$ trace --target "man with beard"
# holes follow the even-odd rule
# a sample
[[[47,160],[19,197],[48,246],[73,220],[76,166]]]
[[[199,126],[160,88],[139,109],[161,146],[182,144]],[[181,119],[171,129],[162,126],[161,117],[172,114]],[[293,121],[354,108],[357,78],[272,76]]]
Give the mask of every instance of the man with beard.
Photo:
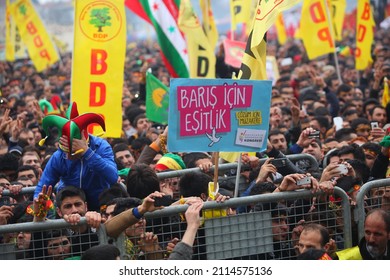
[[[366,217],[364,227],[364,238],[360,241],[358,246],[343,250],[336,253],[339,260],[390,260],[390,213],[382,209],[374,209],[369,212]]]

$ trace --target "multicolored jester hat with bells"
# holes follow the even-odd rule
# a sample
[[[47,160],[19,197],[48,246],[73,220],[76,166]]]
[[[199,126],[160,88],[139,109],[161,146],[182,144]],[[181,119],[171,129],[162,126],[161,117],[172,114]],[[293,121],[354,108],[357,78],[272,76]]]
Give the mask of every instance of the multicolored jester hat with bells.
[[[59,146],[62,150],[70,155],[75,155],[83,152],[84,150],[80,149],[72,153],[72,145],[73,139],[81,139],[84,132],[84,138],[88,140],[88,134],[87,127],[91,124],[99,124],[105,132],[105,123],[103,117],[95,113],[86,113],[79,115],[76,102],[73,102],[68,109],[66,113],[66,118],[59,115],[48,115],[43,119],[42,123],[42,127],[45,132],[47,136],[38,143],[41,147],[50,134],[50,127],[57,127],[59,132],[58,139],[63,135],[67,137],[69,150],[61,145]]]

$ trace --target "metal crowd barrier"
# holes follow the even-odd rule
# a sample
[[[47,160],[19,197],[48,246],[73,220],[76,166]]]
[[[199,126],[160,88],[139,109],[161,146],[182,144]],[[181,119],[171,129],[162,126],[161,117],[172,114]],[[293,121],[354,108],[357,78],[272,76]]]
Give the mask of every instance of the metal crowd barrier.
[[[199,229],[194,247],[194,259],[295,259],[295,251],[291,237],[293,229],[301,219],[311,217],[305,222],[317,222],[325,225],[330,230],[340,249],[352,247],[351,214],[349,200],[347,194],[339,188],[335,187],[335,195],[341,197],[341,203],[337,209],[330,208],[328,202],[317,204],[317,209],[309,214],[307,210],[311,205],[311,198],[316,197],[318,202],[320,193],[313,194],[308,190],[257,195],[247,197],[233,198],[222,203],[206,202],[203,209],[203,226]],[[144,215],[148,223],[146,231],[152,230],[159,238],[160,249],[151,253],[159,254],[164,258],[168,258],[169,254],[165,249],[168,242],[174,237],[181,238],[185,230],[186,223],[183,219],[187,205],[179,205],[166,208]],[[0,234],[3,238],[9,234],[14,235],[20,232],[31,232],[69,228],[69,224],[62,220],[52,220],[40,223],[25,223],[0,226]],[[97,232],[99,244],[113,243],[121,250],[122,259],[140,259],[141,254],[140,249],[135,241],[129,246],[129,242],[124,243],[124,239],[114,240],[105,236],[105,229],[103,224]],[[0,259],[14,259],[21,255],[20,250],[15,250],[15,244],[0,244]],[[295,202],[289,209],[286,219],[283,220],[282,212],[274,212],[275,203],[280,201]],[[241,207],[252,210],[237,214],[226,215],[228,208],[237,209]],[[34,247],[24,255],[34,259]],[[273,230],[285,226],[285,235]],[[309,204],[300,204],[296,201],[307,201]],[[86,219],[82,218],[80,225],[85,225]],[[48,241],[42,240],[42,244],[48,244]],[[141,256],[147,259],[149,255],[145,254]]]
[[[197,167],[195,168],[189,168],[181,170],[164,172],[160,173],[157,173],[157,175],[160,180],[175,177],[180,177],[185,174],[190,173],[200,173],[204,172],[199,168]],[[310,162],[310,166],[314,169],[318,169],[318,163],[316,159],[312,155],[308,154],[296,154],[292,155],[286,155],[287,158],[294,162],[301,160],[307,160]],[[227,171],[233,169],[237,169],[238,163],[227,163],[223,164],[219,164],[218,170],[222,171]],[[25,194],[33,194],[35,190],[35,186],[29,187],[22,188],[20,194],[24,195]],[[13,196],[9,190],[4,190],[3,193],[4,196]],[[260,163],[263,163],[268,159],[266,158],[260,159]],[[214,167],[211,167],[210,171],[212,172],[214,171]]]
[[[159,173],[157,175],[159,179],[163,179],[175,177],[179,177],[185,174],[190,173],[202,173],[203,171],[199,168],[195,167],[197,168],[189,168],[181,170],[171,171]],[[300,160],[307,160],[310,162],[310,166],[314,169],[318,169],[318,163],[317,161],[312,155],[308,154],[294,154],[292,155],[286,155],[287,158],[293,162],[296,162]],[[227,163],[223,164],[219,164],[218,169],[220,171],[227,171],[231,169],[237,169],[238,163]],[[261,164],[265,162],[268,158],[263,158],[259,160]],[[212,172],[214,171],[214,167],[211,167],[210,170]]]
[[[379,208],[383,206],[390,208],[390,205],[382,203],[381,196],[384,193],[380,192],[376,196],[375,190],[379,191],[384,188],[390,189],[390,177],[385,179],[379,179],[368,182],[363,185],[360,189],[357,195],[356,200],[357,204],[354,210],[354,218],[358,225],[358,232],[359,240],[364,237],[364,223],[367,211],[374,208]]]

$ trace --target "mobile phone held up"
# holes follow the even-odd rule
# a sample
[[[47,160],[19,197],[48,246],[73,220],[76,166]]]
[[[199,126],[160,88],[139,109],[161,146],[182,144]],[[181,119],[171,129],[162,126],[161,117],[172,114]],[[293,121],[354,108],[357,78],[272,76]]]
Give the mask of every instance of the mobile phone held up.
[[[337,170],[341,173],[339,174],[346,175],[348,173],[348,169],[346,165],[344,164],[339,164],[337,168]]]
[[[168,206],[173,202],[171,196],[169,195],[165,195],[161,197],[154,197],[153,199],[155,200],[154,205],[156,207],[164,206]]]
[[[371,124],[371,129],[378,128],[379,128],[379,125],[377,121],[373,121],[369,124]]]
[[[283,158],[279,158],[281,159],[274,159],[269,162],[274,165],[277,168],[285,167],[287,163],[287,159]]]
[[[336,131],[337,131],[343,128],[343,121],[342,117],[334,117],[333,120],[333,122],[335,126]]]
[[[301,179],[296,182],[297,186],[298,186],[304,185],[311,184],[311,179],[310,177],[306,177]]]
[[[315,138],[319,138],[320,136],[320,132],[318,131],[314,131],[310,133],[308,137],[308,138],[312,138],[310,139]]]

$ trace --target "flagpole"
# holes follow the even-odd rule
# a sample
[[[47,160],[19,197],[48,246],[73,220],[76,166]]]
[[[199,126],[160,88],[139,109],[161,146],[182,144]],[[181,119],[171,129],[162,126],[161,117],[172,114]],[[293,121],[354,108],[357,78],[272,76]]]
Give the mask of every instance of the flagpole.
[[[234,34],[233,23],[233,19],[232,21],[233,17],[231,20],[231,40],[234,41]],[[233,14],[231,14],[231,17],[235,16],[234,15],[234,11],[233,9]],[[231,1],[233,0],[229,0]]]
[[[204,19],[203,19],[205,26],[205,32],[206,36],[210,41],[209,32],[210,32],[209,25],[209,4],[208,6],[209,0],[205,0],[205,14],[203,16],[206,18]]]
[[[334,33],[333,26],[331,19],[329,8],[327,4],[327,0],[324,0],[325,6],[326,11],[328,19],[328,24],[329,26],[332,39],[332,41],[334,48],[334,57],[336,69],[337,75],[340,82],[341,83],[343,83],[341,76],[339,65],[336,48],[335,45]]]
[[[241,170],[241,163],[242,153],[240,153],[239,156],[237,168],[236,175],[235,187],[234,192],[234,197],[238,197],[239,183],[240,176]]]

